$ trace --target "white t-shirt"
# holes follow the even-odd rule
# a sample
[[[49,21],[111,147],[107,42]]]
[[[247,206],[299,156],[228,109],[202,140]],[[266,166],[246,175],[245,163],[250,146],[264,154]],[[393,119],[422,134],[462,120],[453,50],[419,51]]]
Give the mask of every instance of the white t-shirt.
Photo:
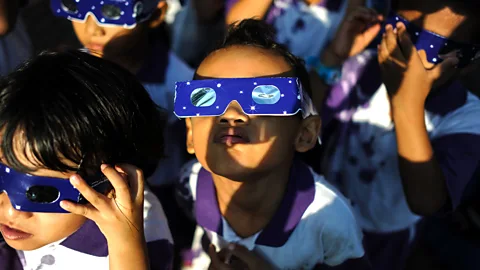
[[[356,223],[348,202],[326,182],[322,176],[316,174],[307,166],[299,162],[292,167],[291,178],[281,205],[270,222],[263,230],[248,238],[242,238],[237,235],[222,216],[218,207],[215,188],[211,175],[203,169],[200,163],[193,161],[184,167],[182,180],[180,184],[179,195],[187,201],[193,201],[195,216],[199,226],[194,240],[192,253],[195,255],[192,261],[192,269],[207,269],[210,262],[202,247],[203,230],[209,241],[219,249],[224,248],[231,242],[241,244],[250,250],[254,250],[274,265],[279,269],[312,269],[317,265],[337,266],[348,260],[363,257],[362,234]]]

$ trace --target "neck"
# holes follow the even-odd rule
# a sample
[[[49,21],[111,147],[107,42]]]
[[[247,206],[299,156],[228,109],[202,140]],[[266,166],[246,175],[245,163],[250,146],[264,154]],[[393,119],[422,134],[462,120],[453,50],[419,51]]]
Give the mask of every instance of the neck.
[[[212,174],[213,179],[217,192],[217,198],[221,213],[238,235],[242,237],[247,237],[252,235],[264,228],[271,219],[280,205],[284,196],[289,179],[290,173],[290,169],[292,161],[268,173],[259,175],[253,175],[243,182],[231,180],[218,175]]]
[[[140,69],[144,64],[148,53],[149,53],[149,35],[145,35],[144,37],[137,39],[137,42],[127,50],[122,52],[119,54],[114,53],[110,54],[106,53],[103,57],[118,64],[124,68],[128,70],[133,74],[137,74]]]

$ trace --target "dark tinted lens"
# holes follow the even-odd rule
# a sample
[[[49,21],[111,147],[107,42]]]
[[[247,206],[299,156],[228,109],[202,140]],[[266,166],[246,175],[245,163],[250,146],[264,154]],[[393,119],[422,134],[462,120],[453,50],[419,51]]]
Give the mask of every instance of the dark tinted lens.
[[[26,193],[27,199],[28,199],[32,202],[39,203],[45,203],[43,204],[51,203],[57,200],[59,196],[59,192],[56,188],[47,186],[33,186],[28,189]]]
[[[74,14],[78,12],[78,10],[77,5],[75,0],[62,0],[61,3],[62,3],[62,7],[65,12],[72,13]]]
[[[104,5],[102,8],[102,15],[107,19],[112,20],[116,20],[120,19],[121,15],[121,9],[118,7],[114,5]]]

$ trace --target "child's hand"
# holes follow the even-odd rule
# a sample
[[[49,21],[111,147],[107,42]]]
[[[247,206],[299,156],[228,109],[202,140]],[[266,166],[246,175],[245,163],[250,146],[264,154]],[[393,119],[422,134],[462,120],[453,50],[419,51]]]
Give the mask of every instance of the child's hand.
[[[144,178],[141,170],[131,165],[119,165],[114,168],[107,165],[102,165],[101,168],[103,173],[110,181],[114,189],[113,193],[107,196],[99,193],[86,184],[84,180],[78,175],[74,175],[70,177],[70,182],[84,197],[90,203],[86,205],[81,205],[66,201],[61,201],[61,206],[69,212],[83,216],[94,221],[107,239],[109,254],[109,270],[128,270],[133,269],[140,270],[149,269],[143,224],[144,182]]]
[[[378,34],[381,28],[380,23],[383,19],[383,16],[378,14],[374,10],[363,7],[355,8],[349,15],[348,13],[338,30],[336,35],[329,47],[326,49],[328,50],[343,61],[350,57],[362,52],[372,41]]]
[[[239,269],[244,270],[267,270],[274,269],[274,267],[261,257],[254,252],[250,251],[246,248],[240,245],[230,244],[228,249],[224,249],[217,253],[212,245],[209,248],[209,255],[211,259],[211,264],[209,268],[211,270],[235,270]]]
[[[139,237],[143,237],[143,216],[144,184],[143,175],[142,171],[130,165],[124,165],[113,167],[103,164],[101,168],[103,173],[110,181],[114,189],[112,196],[107,196],[99,193],[86,184],[84,180],[78,175],[74,175],[70,177],[70,181],[75,188],[82,194],[90,204],[82,205],[66,201],[61,201],[61,206],[66,210],[72,213],[84,216],[94,221],[108,240],[122,238]]]
[[[425,101],[432,88],[443,83],[452,77],[455,73],[458,60],[455,55],[447,55],[443,58],[443,62],[435,66],[431,69],[426,69],[420,56],[410,38],[403,23],[398,23],[395,31],[391,25],[386,25],[386,31],[378,48],[378,60],[382,70],[383,80],[388,92],[391,97],[391,103],[393,108],[421,110],[423,113]]]

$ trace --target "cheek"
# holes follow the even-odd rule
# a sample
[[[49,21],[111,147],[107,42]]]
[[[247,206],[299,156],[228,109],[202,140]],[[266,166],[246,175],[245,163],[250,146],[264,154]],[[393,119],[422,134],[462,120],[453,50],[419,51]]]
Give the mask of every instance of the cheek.
[[[86,44],[86,40],[87,36],[85,33],[85,29],[86,25],[85,23],[75,22],[72,21],[72,25],[75,33],[79,41],[84,45]]]
[[[35,219],[39,225],[37,228],[45,235],[48,235],[50,241],[57,241],[63,238],[67,237],[76,231],[85,223],[86,219],[82,216],[71,214],[61,214],[39,213],[35,213]]]

